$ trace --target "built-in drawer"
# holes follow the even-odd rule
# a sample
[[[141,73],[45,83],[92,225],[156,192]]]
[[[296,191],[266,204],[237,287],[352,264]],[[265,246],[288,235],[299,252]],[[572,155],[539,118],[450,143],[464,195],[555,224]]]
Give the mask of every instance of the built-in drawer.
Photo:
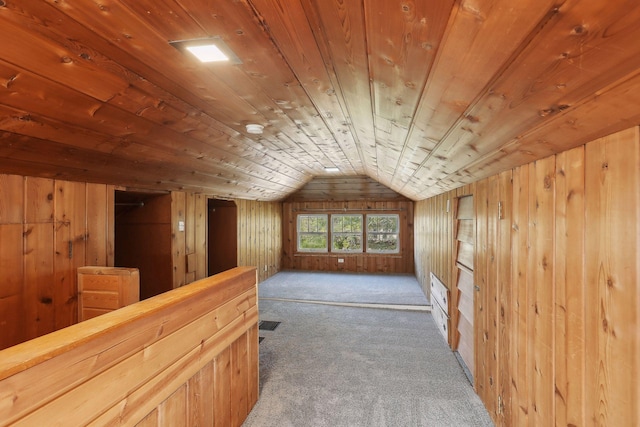
[[[437,327],[440,332],[443,336],[446,342],[448,343],[448,339],[449,319],[447,315],[442,310],[438,303],[433,303],[431,308],[431,312]]]
[[[447,287],[432,273],[430,273],[431,297],[432,303],[435,301],[441,308],[444,313],[448,316],[449,312],[449,291]]]

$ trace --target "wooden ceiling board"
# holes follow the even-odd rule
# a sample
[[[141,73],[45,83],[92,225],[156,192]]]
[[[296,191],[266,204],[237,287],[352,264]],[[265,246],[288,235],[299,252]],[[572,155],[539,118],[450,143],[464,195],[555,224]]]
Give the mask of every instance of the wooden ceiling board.
[[[634,0],[524,0],[516,2],[501,0],[245,0],[229,1],[205,0],[1,0],[0,9],[0,127],[0,164],[5,172],[112,184],[150,190],[188,189],[231,198],[282,201],[316,177],[333,178],[323,168],[337,166],[341,178],[365,175],[405,197],[419,200],[629,127],[639,125],[640,35],[640,5]],[[204,65],[170,45],[171,40],[219,36],[235,51],[243,64]],[[358,192],[370,194],[371,187],[355,186],[353,192],[334,186],[315,193],[332,201],[337,190],[356,198]],[[263,135],[249,135],[244,126],[250,122],[265,125]]]
[[[549,14],[555,6],[555,0],[540,1],[530,0],[514,2],[510,0],[477,0],[461,2],[455,5],[430,77],[428,81],[401,159],[393,180],[394,184],[400,182],[404,184],[426,161],[454,123],[464,118],[464,113],[509,58],[513,52]]]
[[[605,82],[617,80],[640,66],[640,62],[633,49],[618,49],[617,46],[632,46],[637,43],[639,27],[631,22],[638,23],[640,8],[628,1],[626,9],[610,11],[604,4],[566,1],[551,17],[491,86],[484,96],[465,113],[465,118],[452,127],[416,174],[420,180],[432,175],[437,180],[463,169],[474,159],[498,150],[504,143],[549,120],[559,112],[574,107],[586,96],[602,88]]]
[[[235,36],[226,42],[243,61],[243,67],[210,67],[210,71],[229,87],[234,87],[238,95],[256,108],[264,116],[264,121],[258,120],[251,121],[266,126],[266,134],[284,133],[293,144],[291,149],[297,146],[303,147],[307,164],[315,164],[311,171],[320,172],[326,166],[349,163],[346,157],[342,153],[323,150],[323,140],[333,140],[333,136],[329,133],[314,107],[299,84],[288,66],[282,61],[276,48],[258,25],[252,11],[246,4],[239,2],[219,2],[215,10],[215,14],[197,7],[199,2],[188,0],[182,0],[181,3],[209,34],[231,34]],[[265,136],[263,140],[270,139]],[[242,126],[250,122],[246,121]]]
[[[407,201],[408,199],[380,183],[367,176],[351,176],[347,177],[317,177],[310,181],[297,191],[288,197],[287,201],[291,202],[328,201],[382,200],[386,200]]]
[[[336,89],[331,81],[331,77],[326,68],[319,49],[300,2],[295,1],[280,5],[278,0],[250,0],[248,2],[259,17],[265,29],[286,60],[295,76],[297,84],[304,92],[315,112],[312,117],[295,120],[301,130],[314,139],[318,145],[327,155],[331,156],[332,164],[324,164],[325,167],[338,167],[346,174],[363,173],[363,166],[360,153],[347,119],[343,113],[343,108],[335,97]]]
[[[367,39],[369,47],[369,71],[372,84],[372,93],[376,140],[382,145],[382,154],[379,159],[379,169],[385,176],[385,182],[390,182],[397,168],[405,148],[408,133],[417,109],[438,48],[452,9],[453,1],[406,1],[400,2],[379,0],[365,3],[365,20],[367,24]]]

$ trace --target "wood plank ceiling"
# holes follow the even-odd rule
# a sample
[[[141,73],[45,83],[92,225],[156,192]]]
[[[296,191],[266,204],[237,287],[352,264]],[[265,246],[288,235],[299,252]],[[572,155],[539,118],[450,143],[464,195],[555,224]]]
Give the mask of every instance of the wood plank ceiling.
[[[0,0],[0,172],[110,183],[141,189],[202,191],[226,198],[282,200],[316,176],[328,176],[325,167],[339,167],[338,175],[365,175],[416,201],[640,123],[640,2],[634,0],[205,0]],[[202,64],[171,46],[168,41],[220,36],[237,55],[243,64]],[[252,122],[265,126],[263,135],[248,134],[244,126]]]

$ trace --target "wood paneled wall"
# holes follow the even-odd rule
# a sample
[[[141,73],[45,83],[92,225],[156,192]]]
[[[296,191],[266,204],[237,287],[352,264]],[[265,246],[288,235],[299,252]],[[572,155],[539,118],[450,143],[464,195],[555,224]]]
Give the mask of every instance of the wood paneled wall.
[[[236,201],[238,217],[238,266],[257,266],[259,283],[280,271],[281,267],[282,239],[282,202],[263,202],[238,199]]]
[[[50,425],[79,426],[91,425],[164,426],[240,426],[258,399],[258,317],[256,275],[255,268],[235,268],[220,274],[86,321],[44,337],[0,351],[0,426],[21,425],[39,426]]]
[[[640,131],[632,128],[560,154],[528,164],[478,182],[471,186],[476,206],[476,250],[474,280],[480,291],[476,292],[475,309],[476,364],[474,385],[497,425],[639,425],[640,419],[640,298]],[[448,245],[450,217],[442,211],[445,199],[456,197],[458,193],[451,192],[416,203],[416,259],[421,258],[424,272],[417,270],[418,276],[433,271],[451,287],[450,249]]]
[[[207,196],[199,193],[183,192],[171,192],[171,247],[173,275],[173,287],[177,288],[200,279],[207,277]]]
[[[283,241],[282,264],[283,269],[292,269],[318,271],[338,271],[355,272],[414,273],[414,265],[413,201],[350,201],[346,202],[283,202]],[[321,254],[309,253],[297,253],[296,220],[296,213],[302,212],[343,213],[345,209],[349,211],[356,211],[376,213],[389,213],[400,214],[400,242],[401,248],[399,254],[374,254],[360,253],[356,254],[336,253]],[[344,259],[344,263],[337,263],[338,258]]]
[[[114,203],[112,186],[97,184],[89,184],[13,175],[0,175],[0,270],[2,277],[0,284],[0,349],[31,339],[70,325],[77,321],[77,299],[76,268],[85,265],[112,266],[114,253],[113,227]]]
[[[415,203],[415,274],[425,294],[429,296],[430,288],[430,273],[432,272],[451,290],[453,280],[455,256],[454,249],[455,240],[454,233],[454,209],[457,198],[468,195],[473,194],[474,183],[420,202]]]

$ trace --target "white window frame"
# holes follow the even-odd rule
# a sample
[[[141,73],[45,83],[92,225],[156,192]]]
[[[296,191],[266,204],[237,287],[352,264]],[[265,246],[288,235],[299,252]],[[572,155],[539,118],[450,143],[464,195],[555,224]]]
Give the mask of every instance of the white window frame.
[[[401,245],[400,236],[400,219],[398,214],[367,214],[365,220],[364,226],[366,230],[366,239],[365,244],[367,253],[386,254],[395,254],[400,253],[400,243]],[[372,217],[394,217],[396,222],[396,232],[371,232],[368,225],[369,223],[368,219]],[[393,235],[397,236],[396,239],[397,242],[395,250],[387,250],[373,249],[369,247],[369,235]]]
[[[296,233],[297,235],[297,251],[300,252],[327,253],[329,247],[330,241],[329,230],[330,226],[329,221],[329,216],[326,214],[307,214],[303,213],[297,215]],[[321,232],[300,231],[302,217],[315,217],[324,218],[327,224],[327,231]],[[301,237],[304,235],[325,235],[326,245],[324,248],[301,248]]]
[[[330,217],[331,227],[331,231],[330,244],[331,252],[338,253],[360,253],[364,252],[364,230],[365,226],[363,214],[359,213],[349,213],[347,214],[332,214]],[[348,231],[350,232],[339,231],[335,231],[334,226],[334,218],[339,218],[341,217],[359,217],[361,226],[361,230],[358,232]],[[334,238],[340,236],[346,236],[348,235],[359,235],[360,239],[360,248],[356,249],[336,249],[334,246]]]

